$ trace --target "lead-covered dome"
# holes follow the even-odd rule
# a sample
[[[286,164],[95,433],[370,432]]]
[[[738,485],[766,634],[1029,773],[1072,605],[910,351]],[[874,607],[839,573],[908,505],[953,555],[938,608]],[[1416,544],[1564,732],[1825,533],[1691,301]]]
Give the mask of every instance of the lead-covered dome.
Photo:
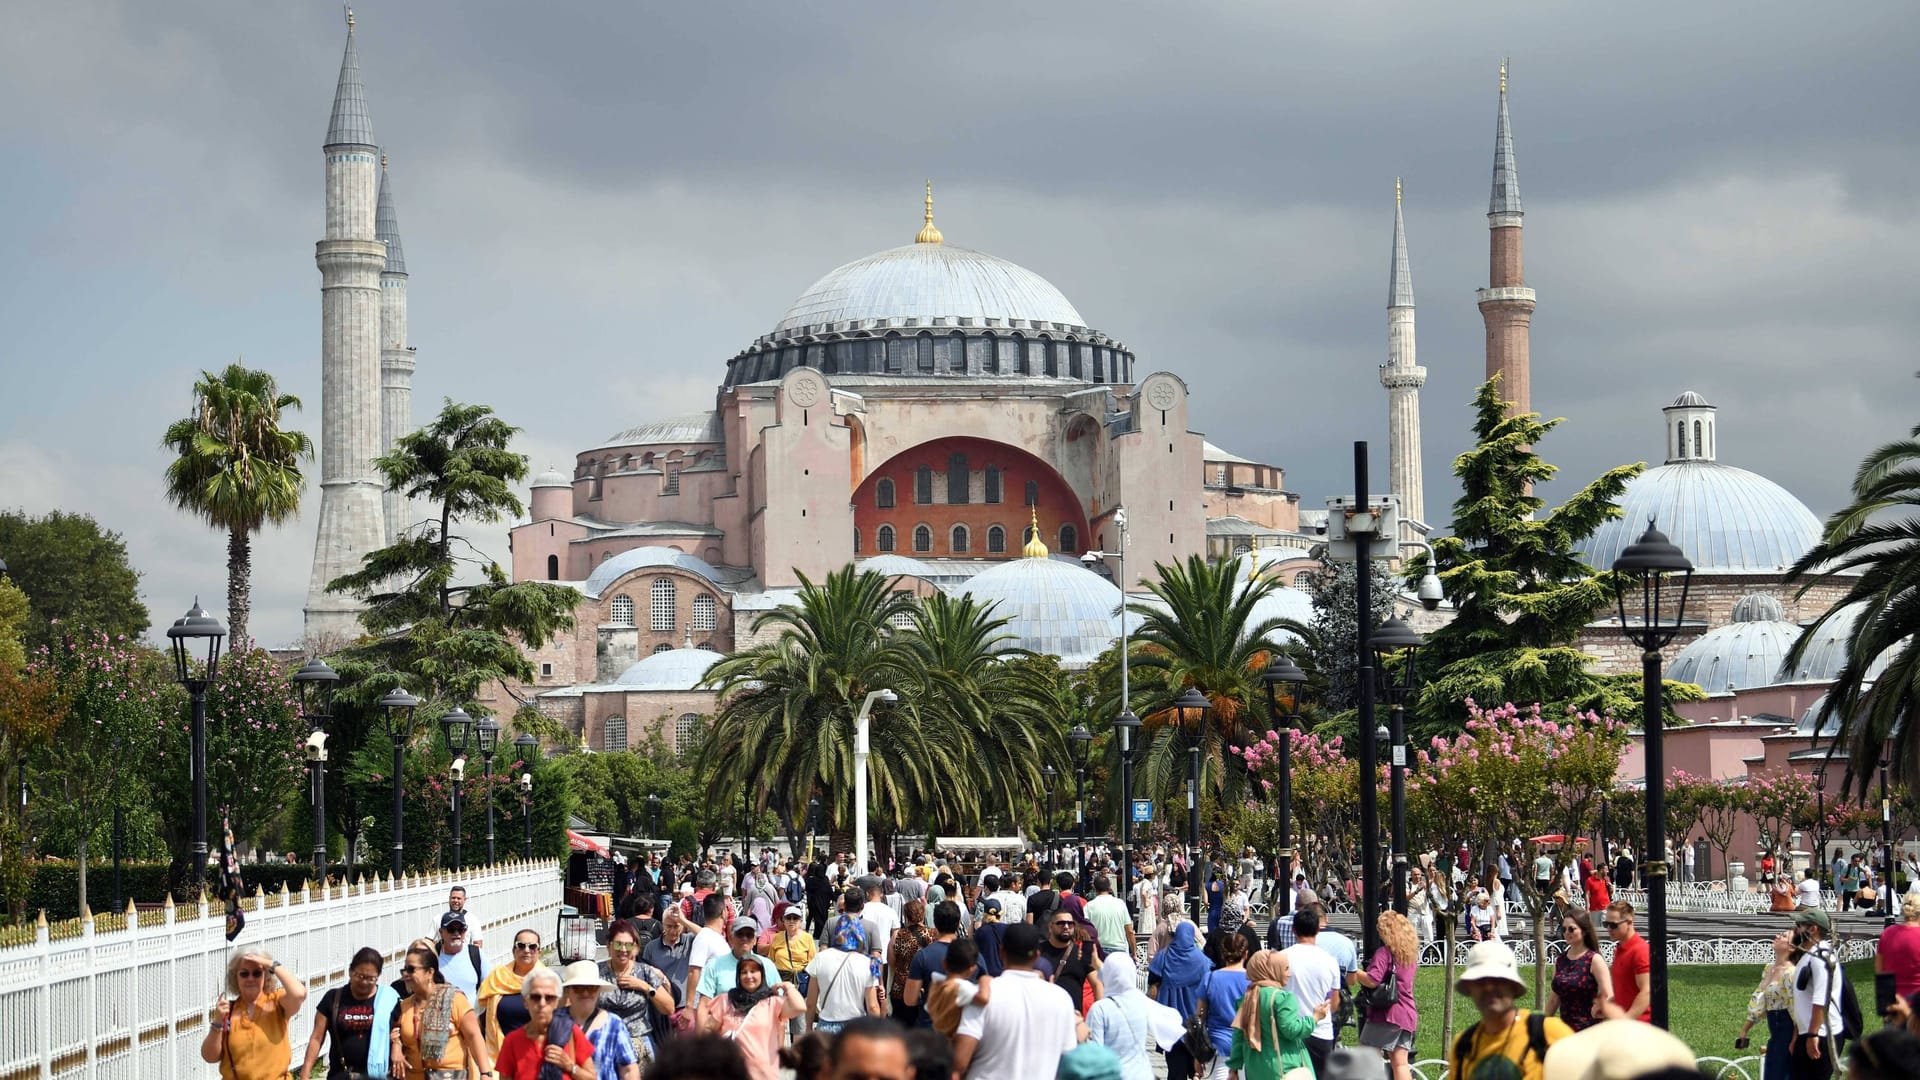
[[[616,684],[631,690],[660,691],[685,691],[695,689],[711,667],[725,658],[723,654],[709,650],[696,648],[678,648],[655,653],[627,667],[615,680]]]
[[[862,320],[900,320],[894,325],[935,326],[935,320],[1022,320],[1084,329],[1085,320],[1059,290],[1040,275],[1005,259],[951,244],[918,242],[868,255],[827,272],[796,299],[772,332],[781,336],[828,324]]]
[[[1066,668],[1085,668],[1120,635],[1120,589],[1100,575],[1072,561],[1043,557],[1026,557],[1005,562],[979,573],[956,590],[991,608],[995,617],[1011,618],[1004,631],[1015,638],[1013,644],[1037,653],[1055,655]]]
[[[1667,676],[1675,681],[1693,683],[1712,693],[1807,680],[1796,673],[1790,676],[1781,669],[1784,659],[1803,631],[1799,626],[1785,619],[1784,609],[1777,598],[1764,594],[1751,594],[1735,602],[1730,623],[1708,631],[1682,649],[1671,665]]]

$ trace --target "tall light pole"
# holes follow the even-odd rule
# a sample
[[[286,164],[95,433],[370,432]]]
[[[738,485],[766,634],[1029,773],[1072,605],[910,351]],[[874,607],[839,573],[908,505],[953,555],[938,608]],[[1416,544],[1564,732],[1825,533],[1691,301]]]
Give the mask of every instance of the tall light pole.
[[[327,879],[327,865],[324,793],[327,733],[324,729],[330,717],[330,700],[340,676],[321,659],[315,658],[310,660],[290,677],[296,692],[300,714],[310,725],[310,733],[306,741],[306,756],[311,772],[312,795],[310,799],[313,831],[312,872],[315,881],[324,886]]]
[[[396,687],[381,699],[379,704],[384,711],[387,733],[391,740],[393,754],[391,844],[391,872],[397,879],[403,872],[404,814],[403,782],[404,752],[413,734],[414,711],[421,701],[402,688]]]
[[[484,761],[484,777],[483,786],[486,793],[487,808],[487,862],[489,866],[496,864],[495,835],[495,797],[491,782],[494,756],[497,750],[501,725],[490,715],[481,717],[475,728],[475,743]]]
[[[521,798],[524,836],[522,860],[532,861],[532,825],[530,813],[530,803],[533,787],[530,771],[521,772],[517,785]],[[520,763],[529,770],[539,743],[530,733],[523,731],[514,741],[514,747]]]
[[[657,840],[659,836],[659,821],[661,801],[657,793],[650,793],[647,798],[650,826],[648,840]]]
[[[1087,761],[1092,735],[1089,729],[1083,724],[1075,724],[1067,736],[1070,752],[1075,765],[1077,780],[1076,815],[1076,846],[1084,851],[1086,844],[1086,832],[1085,793]],[[1084,867],[1084,856],[1081,856],[1079,865]]]
[[[1643,651],[1643,729],[1645,737],[1646,831],[1645,871],[1649,920],[1651,1022],[1664,1029],[1670,1024],[1667,985],[1668,950],[1666,841],[1665,836],[1665,786],[1663,714],[1660,649],[1672,641],[1681,627],[1693,568],[1688,558],[1649,521],[1647,530],[1615,560],[1612,569],[1621,579],[1617,610],[1625,635]],[[1679,588],[1677,601],[1671,596],[1676,578]],[[1630,599],[1636,606],[1630,617]]]
[[[1815,862],[1819,879],[1823,882],[1828,882],[1830,875],[1830,867],[1827,861],[1827,819],[1824,802],[1826,779],[1826,767],[1824,762],[1814,768],[1813,775],[1816,786],[1817,810],[1817,830],[1819,853]]]
[[[1057,839],[1055,825],[1056,818],[1057,770],[1050,764],[1045,764],[1041,771],[1043,782],[1047,790],[1048,805],[1046,822],[1047,868],[1050,872],[1056,868],[1054,853]]]
[[[1263,678],[1268,700],[1270,722],[1274,730],[1282,733],[1278,746],[1278,843],[1276,876],[1279,888],[1291,896],[1294,858],[1291,809],[1292,789],[1291,736],[1298,710],[1298,694],[1309,677],[1285,654],[1276,648]],[[1275,918],[1286,913],[1276,903],[1273,911]],[[1286,713],[1281,713],[1280,694],[1285,694]]]
[[[1389,750],[1392,880],[1392,902],[1394,910],[1404,915],[1407,911],[1408,840],[1407,836],[1405,783],[1408,761],[1404,717],[1404,702],[1413,685],[1416,655],[1425,638],[1396,616],[1387,620],[1373,635],[1372,644],[1384,672],[1388,654],[1402,652],[1404,665],[1401,681],[1390,689]]]
[[[198,888],[204,884],[208,850],[207,831],[206,692],[215,679],[226,630],[219,620],[207,614],[196,597],[193,606],[167,630],[174,662],[176,678],[189,692],[191,704],[190,761],[192,792],[193,830],[190,843],[193,883]],[[204,647],[204,659],[197,653]]]
[[[1133,783],[1132,772],[1133,742],[1135,735],[1142,726],[1141,720],[1129,709],[1123,709],[1113,723],[1118,734],[1122,793],[1120,872],[1120,884],[1123,895],[1131,910]]]
[[[899,697],[892,689],[878,689],[870,692],[865,696],[855,718],[855,799],[854,814],[856,874],[866,874],[868,864],[867,809],[868,785],[867,768],[870,751],[870,713],[876,702],[891,706],[898,703]]]
[[[475,722],[462,708],[456,706],[441,718],[440,724],[444,741],[454,759],[450,767],[453,823],[452,850],[453,869],[457,872],[463,869],[463,795],[465,758]]]
[[[1889,773],[1891,745],[1890,740],[1883,744],[1878,764],[1881,810],[1882,846],[1882,869],[1879,907],[1882,914],[1891,925],[1895,908],[1892,901],[1894,882],[1892,850],[1893,846],[1891,816],[1891,802],[1889,794]]]
[[[1120,667],[1121,679],[1120,710],[1113,722],[1118,733],[1123,808],[1121,815],[1121,897],[1131,905],[1132,789],[1132,742],[1142,722],[1130,709],[1130,625],[1126,608],[1129,583],[1126,572],[1125,557],[1128,540],[1126,509],[1118,506],[1110,515],[1118,537],[1115,551],[1088,551],[1082,555],[1082,562],[1089,567],[1103,566],[1106,558],[1116,559],[1118,589],[1120,593],[1118,617],[1121,631]]]
[[[1206,695],[1190,685],[1172,704],[1178,710],[1183,731],[1188,735],[1189,777],[1188,785],[1188,838],[1189,844],[1188,871],[1191,917],[1195,924],[1203,926],[1200,855],[1200,820],[1201,746],[1205,725],[1212,706]],[[1193,718],[1190,732],[1186,727],[1189,715]]]
[[[1356,569],[1355,696],[1358,708],[1357,729],[1359,747],[1360,795],[1359,817],[1362,873],[1362,926],[1364,954],[1371,955],[1378,946],[1377,916],[1380,910],[1378,791],[1378,744],[1370,735],[1376,728],[1374,659],[1371,637],[1374,630],[1372,568],[1376,545],[1387,557],[1397,552],[1399,521],[1395,499],[1373,500],[1368,493],[1368,443],[1359,440],[1353,444],[1355,498],[1329,500],[1328,540],[1331,554],[1337,559],[1353,558]]]

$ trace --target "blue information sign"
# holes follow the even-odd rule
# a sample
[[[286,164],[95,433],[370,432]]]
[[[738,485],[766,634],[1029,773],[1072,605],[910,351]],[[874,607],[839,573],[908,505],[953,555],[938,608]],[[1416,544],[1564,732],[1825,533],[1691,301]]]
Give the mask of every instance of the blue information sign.
[[[1153,805],[1151,800],[1145,799],[1137,799],[1132,801],[1132,821],[1137,824],[1151,823],[1153,816]]]

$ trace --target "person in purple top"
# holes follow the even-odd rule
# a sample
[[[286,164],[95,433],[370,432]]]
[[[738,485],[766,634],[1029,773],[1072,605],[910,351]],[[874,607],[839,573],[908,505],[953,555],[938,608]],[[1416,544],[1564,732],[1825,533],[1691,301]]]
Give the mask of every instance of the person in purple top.
[[[1417,934],[1406,915],[1390,910],[1378,916],[1377,925],[1381,942],[1365,970],[1356,976],[1361,986],[1372,989],[1393,978],[1398,993],[1391,1003],[1368,1010],[1360,1035],[1361,1044],[1381,1051],[1391,1063],[1394,1080],[1411,1080],[1409,1059],[1414,1043],[1418,1017],[1415,1003],[1414,986],[1419,950]]]

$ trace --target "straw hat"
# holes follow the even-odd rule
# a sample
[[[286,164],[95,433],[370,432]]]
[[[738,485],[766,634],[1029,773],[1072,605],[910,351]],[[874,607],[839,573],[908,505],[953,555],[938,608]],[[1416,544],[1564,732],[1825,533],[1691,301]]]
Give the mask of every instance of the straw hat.
[[[1464,994],[1466,984],[1485,979],[1499,979],[1514,985],[1517,997],[1527,993],[1527,986],[1519,975],[1515,956],[1510,946],[1498,941],[1484,941],[1474,945],[1467,955],[1467,966],[1456,982],[1455,989]]]
[[[568,964],[562,971],[562,988],[589,987],[600,989],[610,989],[613,985],[600,977],[597,964],[591,959],[581,959]]]
[[[1641,1021],[1618,1019],[1599,1023],[1554,1043],[1549,1049],[1544,1062],[1544,1080],[1625,1080],[1670,1067],[1698,1068],[1695,1056],[1686,1044],[1668,1032]]]

